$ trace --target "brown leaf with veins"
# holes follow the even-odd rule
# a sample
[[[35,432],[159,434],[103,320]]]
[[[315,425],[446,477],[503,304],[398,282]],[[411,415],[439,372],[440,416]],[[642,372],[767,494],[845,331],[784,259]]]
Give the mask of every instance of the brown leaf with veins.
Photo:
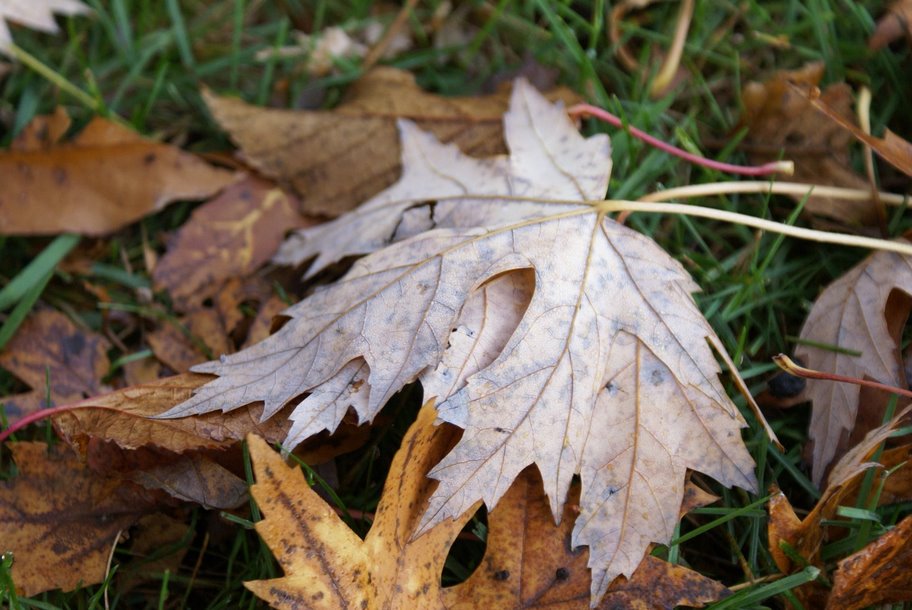
[[[446,98],[425,92],[418,87],[409,72],[379,66],[350,86],[343,104],[331,111],[296,111],[260,108],[232,98],[220,97],[204,90],[203,97],[214,117],[238,145],[246,161],[265,175],[289,187],[301,197],[303,214],[338,216],[393,183],[398,177],[400,152],[396,121],[401,118],[411,119],[442,141],[456,143],[463,152],[476,155],[503,154],[501,115],[507,108],[509,95],[505,92],[483,97]],[[566,89],[558,89],[549,94],[551,99],[574,102],[579,98]]]
[[[588,551],[583,547],[574,549],[571,540],[575,505],[579,496],[579,485],[573,485],[559,525],[555,525],[538,473],[533,469],[526,469],[517,479],[499,504],[488,516],[487,548],[481,563],[465,582],[443,590],[443,607],[454,610],[469,610],[475,608],[543,608],[568,610],[588,607],[590,599],[590,573],[587,567]],[[674,565],[648,555],[629,580],[621,576],[612,583],[598,607],[603,609],[622,608],[633,610],[671,609],[679,605],[702,607],[705,603],[724,598],[729,592],[723,585],[684,567]],[[715,499],[707,494],[703,496],[692,485],[693,495],[705,500]]]
[[[153,273],[153,278],[157,286],[167,289],[172,298],[185,310],[200,304],[204,299],[213,295],[226,280],[249,274],[271,258],[288,231],[310,224],[298,214],[298,200],[266,180],[249,175],[224,190],[216,197],[196,209],[170,242],[166,253],[159,261]]]
[[[442,608],[440,577],[450,546],[472,513],[441,523],[421,537],[413,538],[434,483],[425,476],[430,467],[444,455],[458,437],[458,430],[450,426],[434,426],[435,410],[426,405],[406,435],[392,463],[372,526],[365,539],[361,540],[309,486],[300,468],[290,467],[261,439],[252,435],[247,438],[257,482],[250,491],[265,516],[256,526],[257,531],[273,552],[285,572],[285,577],[244,583],[246,587],[276,608]]]
[[[912,536],[912,516],[907,516],[895,527],[859,551],[841,560],[833,577],[833,587],[826,606],[826,610],[854,610],[874,605],[893,604],[912,600],[912,545],[908,544]]]
[[[0,233],[10,235],[35,235],[67,232],[101,236],[123,227],[180,199],[201,199],[211,196],[231,182],[233,174],[210,166],[198,158],[175,147],[144,138],[122,126],[97,116],[71,142],[58,142],[33,136],[43,130],[31,130],[8,151],[0,152],[0,184],[5,185],[0,197]],[[48,135],[60,135],[60,128],[55,126]]]
[[[415,533],[434,485],[424,474],[451,447],[459,432],[449,426],[434,426],[435,410],[427,404],[407,433],[391,467],[371,530],[363,542],[309,486],[300,470],[289,466],[258,437],[248,439],[257,480],[251,491],[266,517],[255,527],[276,555],[286,574],[282,578],[244,583],[249,589],[276,608],[328,608],[351,607],[374,608],[572,608],[587,607],[591,596],[586,549],[571,550],[572,505],[565,506],[563,525],[555,525],[537,473],[527,468],[489,518],[488,548],[480,566],[465,583],[441,590],[440,577],[448,551],[471,512],[454,521],[444,521],[420,536]],[[698,605],[724,596],[726,588],[706,577],[649,557],[628,583],[621,579],[608,591],[599,608],[671,608],[679,604]]]
[[[200,308],[182,317],[175,323],[166,320],[155,330],[147,334],[146,339],[156,358],[177,373],[185,373],[194,365],[213,357],[217,357],[234,351],[220,312],[213,308]]]
[[[110,344],[104,337],[91,331],[77,327],[65,314],[55,310],[41,310],[29,316],[0,354],[0,365],[34,389],[22,394],[0,398],[6,418],[11,423],[32,412],[51,406],[65,404],[103,393],[106,389],[101,380],[107,373],[110,365],[107,355]],[[51,404],[46,404],[47,393],[49,388]]]
[[[13,552],[12,576],[18,595],[31,596],[52,589],[72,590],[78,586],[98,583],[104,579],[108,556],[119,534],[147,513],[154,511],[157,503],[145,496],[139,487],[115,478],[103,478],[90,471],[69,451],[59,446],[49,452],[45,443],[20,442],[8,444],[19,470],[18,476],[9,481],[0,482],[0,553]]]
[[[480,499],[493,509],[519,473],[532,463],[540,470],[555,519],[561,514],[571,482],[578,473],[584,482],[573,537],[574,545],[589,545],[593,600],[598,600],[618,574],[632,575],[651,543],[668,543],[676,524],[687,468],[703,472],[728,485],[754,488],[754,464],[739,435],[746,423],[722,386],[717,353],[733,372],[736,368],[690,296],[698,288],[683,267],[650,239],[610,219],[596,202],[606,192],[611,161],[607,137],[582,138],[560,105],[552,105],[524,81],[517,81],[504,123],[511,156],[474,160],[402,120],[404,169],[401,181],[348,215],[294,236],[280,253],[289,263],[316,255],[310,275],[345,256],[367,252],[344,277],[282,312],[291,319],[264,342],[193,369],[219,376],[161,418],[230,410],[258,400],[265,403],[264,417],[305,395],[292,414],[293,425],[285,442],[289,447],[323,430],[334,430],[351,406],[362,421],[370,421],[388,399],[408,382],[436,380],[440,418],[466,430],[460,442],[429,474],[439,482],[422,523],[422,531],[466,513]]]
[[[192,395],[193,390],[204,384],[211,377],[190,373],[166,378],[147,384],[127,388],[105,395],[81,401],[71,410],[57,414],[53,418],[56,429],[70,443],[79,447],[84,451],[89,439],[110,440],[125,449],[153,446],[177,453],[183,453],[191,450],[227,448],[252,431],[272,441],[281,440],[287,432],[288,424],[283,418],[276,418],[260,423],[261,408],[254,406],[227,414],[213,414],[176,420],[151,419],[150,417],[169,409]]]
[[[868,182],[854,172],[850,165],[849,148],[852,139],[851,135],[819,113],[802,93],[791,88],[792,82],[806,89],[818,85],[824,73],[824,63],[815,62],[793,71],[780,71],[764,82],[749,82],[742,92],[744,115],[741,122],[750,129],[742,144],[748,150],[752,163],[759,164],[777,160],[781,157],[795,161],[794,181],[799,182],[869,190]],[[872,201],[847,201],[811,195],[808,199],[805,210],[811,214],[824,216],[851,225],[870,225],[878,221],[877,209]],[[844,82],[828,86],[823,92],[820,99],[849,122],[853,122],[851,89]]]
[[[135,471],[127,478],[147,489],[159,489],[180,500],[196,503],[207,509],[229,509],[236,508],[245,502],[248,496],[247,483],[215,460],[199,452],[191,452],[170,462],[152,465]]]
[[[855,378],[867,378],[901,388],[907,387],[899,346],[902,330],[912,306],[912,258],[895,253],[875,252],[824,289],[813,305],[799,335],[804,342],[794,352],[809,368]],[[809,433],[813,444],[813,480],[820,485],[831,462],[882,421],[883,409],[889,394],[877,390],[863,389],[854,384],[808,379],[803,395],[813,406]],[[811,343],[830,346],[835,349],[815,347]]]

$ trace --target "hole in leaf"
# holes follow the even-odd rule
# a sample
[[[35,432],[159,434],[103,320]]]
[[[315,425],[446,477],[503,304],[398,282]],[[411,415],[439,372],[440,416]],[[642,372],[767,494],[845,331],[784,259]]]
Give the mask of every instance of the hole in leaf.
[[[456,585],[463,582],[469,578],[479,566],[485,553],[488,528],[487,509],[482,505],[472,518],[464,527],[449,551],[441,576],[441,582],[444,587]]]

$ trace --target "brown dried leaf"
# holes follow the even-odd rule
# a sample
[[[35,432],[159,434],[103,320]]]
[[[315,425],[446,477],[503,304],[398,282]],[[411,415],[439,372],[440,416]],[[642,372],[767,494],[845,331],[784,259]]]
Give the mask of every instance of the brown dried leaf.
[[[807,94],[814,107],[849,132],[857,139],[871,147],[871,149],[895,167],[908,175],[912,177],[912,144],[887,129],[883,138],[877,138],[865,132],[821,97],[819,90],[815,87]]]
[[[852,141],[851,135],[821,115],[802,93],[793,89],[792,82],[805,88],[818,86],[824,72],[823,62],[816,62],[794,71],[780,71],[764,82],[749,82],[741,93],[745,111],[742,121],[750,129],[744,141],[753,163],[759,164],[780,159],[780,154],[795,162],[794,180],[798,182],[863,189],[869,188],[867,181],[853,172],[849,160],[849,146]],[[870,225],[878,220],[877,211],[872,201],[849,201],[811,195],[805,209],[810,213],[827,217],[852,225]],[[854,121],[851,109],[852,101],[851,90],[844,82],[828,86],[823,92],[820,99],[849,122]]]
[[[106,352],[111,346],[105,338],[91,331],[77,327],[66,315],[54,310],[42,310],[28,317],[15,335],[0,353],[0,365],[34,389],[29,393],[0,398],[7,418],[11,423],[34,411],[51,406],[78,401],[105,392],[101,379],[108,371],[110,364]],[[46,404],[47,386],[49,386],[51,405]]]
[[[189,549],[189,544],[177,545],[182,540],[188,540],[192,534],[189,523],[159,513],[141,517],[131,534],[130,553],[132,559],[120,565],[117,572],[117,591],[123,595],[147,580],[160,579],[162,573],[169,569],[172,574],[177,572],[184,557]],[[163,549],[173,549],[173,551],[162,555]]]
[[[892,386],[907,387],[899,349],[899,341],[903,326],[912,306],[912,259],[895,253],[875,252],[824,289],[811,308],[800,334],[805,343],[798,347],[794,353],[810,368],[855,378],[869,378]],[[813,480],[820,486],[830,463],[871,429],[882,421],[882,410],[887,394],[874,390],[860,390],[858,385],[819,380],[808,380],[803,396],[812,401],[813,409],[810,427],[810,437],[813,442]],[[811,346],[810,342],[832,346],[840,351]],[[860,357],[844,351],[860,352]]]
[[[891,604],[912,600],[912,545],[908,544],[912,536],[912,516],[907,516],[895,527],[861,550],[840,561],[833,579],[833,587],[826,606],[827,610],[854,610],[874,605]]]
[[[534,469],[526,469],[516,480],[497,507],[488,516],[487,549],[480,565],[466,582],[443,590],[443,607],[454,610],[468,610],[474,608],[531,608],[574,609],[587,607],[590,600],[590,574],[587,568],[588,552],[585,548],[574,549],[571,540],[574,506],[579,498],[579,485],[573,485],[559,525],[555,525],[539,476]],[[673,565],[648,555],[629,580],[620,577],[612,583],[598,607],[603,609],[622,608],[634,610],[669,609],[682,605],[698,607],[726,596],[728,590],[719,583],[683,567]]]
[[[449,426],[434,426],[435,410],[426,405],[406,435],[393,461],[373,524],[363,542],[310,487],[300,469],[288,466],[264,441],[254,436],[247,438],[257,480],[250,490],[266,518],[255,525],[258,532],[273,552],[285,572],[284,578],[248,582],[244,585],[275,608],[442,608],[440,577],[449,548],[472,513],[439,524],[417,540],[413,537],[435,483],[425,476],[430,467],[444,455],[458,436],[458,430]]]
[[[54,423],[59,433],[69,442],[78,446],[84,451],[89,439],[110,440],[126,450],[148,446],[157,447],[177,453],[183,453],[191,450],[227,448],[252,431],[272,441],[281,440],[287,432],[288,424],[284,418],[276,418],[260,423],[261,407],[255,406],[225,414],[217,413],[177,420],[150,419],[191,396],[193,391],[209,380],[208,375],[184,374],[129,388],[77,403],[73,409],[54,416]]]
[[[8,445],[19,468],[18,477],[0,484],[0,552],[13,552],[12,576],[19,595],[30,596],[55,588],[70,590],[80,585],[94,584],[104,579],[108,555],[120,532],[154,509],[156,503],[143,496],[139,487],[115,478],[103,478],[90,471],[70,452],[58,447],[50,452],[44,443],[21,442]]]
[[[213,357],[220,356],[234,351],[220,312],[212,308],[196,309],[178,320],[179,326],[173,323],[164,323],[157,329],[149,333],[145,338],[156,357],[176,373],[185,373],[194,365]]]
[[[0,184],[5,185],[0,197],[0,233],[16,235],[52,234],[64,232],[98,235],[109,233],[162,208],[177,199],[199,199],[211,196],[232,181],[232,175],[172,146],[146,139],[122,126],[102,118],[95,118],[72,142],[62,143],[34,137],[31,132],[9,151],[0,152]]]
[[[702,471],[727,485],[755,486],[753,463],[739,436],[744,421],[722,386],[714,348],[736,370],[690,295],[697,287],[681,266],[649,239],[609,219],[599,207],[584,202],[604,196],[611,156],[604,137],[582,138],[559,106],[549,104],[524,81],[517,82],[505,121],[511,159],[473,160],[403,122],[406,165],[403,180],[354,212],[290,244],[295,256],[320,255],[310,272],[346,255],[371,251],[405,235],[412,235],[359,260],[345,277],[283,312],[291,320],[264,342],[195,369],[220,376],[162,418],[229,409],[262,399],[267,417],[304,394],[285,445],[336,427],[351,406],[363,422],[372,419],[388,398],[409,382],[431,376],[460,379],[455,385],[438,383],[441,419],[466,429],[461,441],[430,475],[440,481],[421,527],[427,529],[464,513],[481,499],[492,509],[524,467],[534,463],[542,474],[554,517],[560,516],[573,475],[582,476],[581,513],[573,533],[574,545],[590,545],[593,599],[598,599],[617,574],[632,575],[651,542],[668,542],[676,524],[687,468]],[[433,187],[466,199],[434,200],[443,193],[425,192],[428,175]],[[423,196],[416,205],[390,194],[410,191]],[[523,199],[550,196],[575,201],[552,203]],[[496,200],[504,195],[522,195],[520,199]],[[478,192],[494,197],[471,200]]]
[[[503,154],[501,118],[508,105],[509,95],[505,92],[485,97],[446,98],[424,92],[415,83],[411,73],[381,66],[350,86],[345,102],[333,111],[294,111],[258,108],[236,99],[219,97],[204,90],[203,96],[212,114],[240,148],[246,160],[265,175],[276,179],[301,196],[303,213],[336,216],[349,210],[395,181],[399,172],[400,148],[395,120],[402,118],[411,119],[442,141],[456,143],[463,152],[476,155]],[[557,89],[549,97],[571,102],[577,99],[568,89]]]
[[[299,214],[297,200],[263,179],[252,176],[247,176],[195,210],[188,221],[182,226],[155,268],[153,276],[157,286],[165,288],[180,307],[184,309],[199,305],[205,298],[212,296],[225,281],[231,278],[248,275],[272,257],[287,232],[309,224]]]
[[[196,503],[207,509],[229,509],[238,507],[247,500],[247,483],[215,461],[198,452],[192,452],[171,462],[155,465],[135,471],[129,478],[136,483],[148,489],[159,489],[178,499]]]
[[[869,38],[868,47],[872,50],[879,50],[904,35],[912,40],[912,0],[895,0],[889,6],[885,15],[878,20],[875,30]]]

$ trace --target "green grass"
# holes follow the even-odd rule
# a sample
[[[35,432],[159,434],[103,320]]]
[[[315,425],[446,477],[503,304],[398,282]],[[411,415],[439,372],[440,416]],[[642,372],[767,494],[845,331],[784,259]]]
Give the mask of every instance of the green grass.
[[[813,60],[826,61],[826,80],[868,85],[874,93],[872,117],[875,134],[887,126],[906,137],[912,130],[909,46],[905,44],[871,55],[864,44],[886,3],[840,0],[698,1],[682,64],[690,78],[662,100],[652,100],[647,92],[658,65],[658,49],[668,48],[678,4],[659,2],[620,29],[644,69],[634,75],[619,66],[606,34],[608,2],[551,2],[547,0],[472,3],[468,15],[475,27],[461,46],[438,50],[420,28],[440,2],[422,3],[410,24],[418,46],[387,63],[413,71],[422,87],[447,95],[480,93],[484,82],[519,66],[526,56],[559,70],[560,81],[649,133],[721,160],[745,162],[738,149],[739,91],[746,81]],[[244,0],[88,1],[96,16],[61,20],[65,35],[55,38],[17,28],[13,37],[27,55],[0,83],[0,144],[7,145],[34,116],[63,104],[74,118],[75,131],[97,114],[125,121],[143,134],[175,141],[192,151],[226,150],[230,142],[206,113],[198,91],[201,84],[257,103],[296,108],[301,100],[320,100],[321,107],[331,107],[362,72],[357,62],[341,61],[337,73],[321,78],[308,77],[297,60],[256,60],[257,53],[287,43],[294,28],[318,30],[328,25],[356,26],[370,17],[372,2],[291,1],[259,4]],[[753,391],[759,393],[774,370],[770,356],[793,349],[804,316],[820,289],[866,255],[860,250],[810,244],[700,219],[634,214],[629,225],[653,237],[688,268],[702,289],[698,301]],[[92,248],[96,263],[85,276],[56,267],[78,238],[0,238],[0,347],[37,303],[58,308],[96,331],[107,324],[129,349],[109,354],[117,367],[142,349],[141,333],[108,316],[112,309],[174,318],[167,295],[156,294],[154,304],[139,302],[138,291],[151,285],[143,257],[143,243],[161,253],[164,235],[185,221],[193,205],[182,202],[103,241],[83,239],[78,248]],[[760,495],[725,489],[706,479],[723,501],[685,518],[673,543],[655,553],[738,588],[737,595],[711,607],[718,609],[780,607],[783,594],[819,576],[809,569],[779,580],[764,579],[778,573],[767,550],[764,502],[769,486],[777,484],[798,508],[810,508],[818,495],[800,458],[809,414],[802,408],[769,415],[787,452],[773,448],[747,409],[746,443],[759,466]],[[110,608],[215,608],[262,607],[240,584],[245,580],[267,578],[280,573],[269,551],[244,524],[257,519],[255,505],[226,522],[201,510],[193,511],[195,534],[184,542],[189,552],[177,572],[156,575],[134,591],[122,593],[110,586]],[[367,446],[339,460],[338,505],[369,512],[376,506],[386,469],[416,408],[416,391],[388,405]],[[609,194],[617,198],[634,198],[661,188],[725,179],[717,172],[684,164],[613,129],[588,121],[586,129],[612,134],[614,165]],[[851,538],[825,547],[824,555],[832,562],[861,546],[911,512],[910,506],[876,507],[873,483],[868,496],[841,513]],[[13,608],[102,608],[104,584],[69,593],[51,592],[29,600],[11,598],[8,565],[0,565],[0,600]],[[741,195],[706,199],[704,205],[801,224],[794,201],[785,198]],[[469,572],[478,550],[451,557],[449,580]],[[909,216],[895,210],[889,224],[893,237],[911,227]],[[110,304],[103,306],[82,285],[86,280],[109,291]],[[21,389],[10,375],[0,373],[0,395]],[[883,183],[908,189],[908,183],[886,168]],[[1,479],[13,473],[7,450],[0,449]],[[114,564],[130,560],[128,551],[117,548]],[[783,49],[769,44],[775,36],[789,41]],[[210,530],[221,536],[204,546],[203,539]],[[352,520],[363,536],[366,525]]]

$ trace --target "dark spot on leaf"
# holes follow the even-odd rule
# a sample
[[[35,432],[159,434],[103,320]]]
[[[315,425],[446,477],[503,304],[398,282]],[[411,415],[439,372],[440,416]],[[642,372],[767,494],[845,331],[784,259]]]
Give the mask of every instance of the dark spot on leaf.
[[[55,184],[59,186],[64,186],[68,182],[68,178],[67,173],[65,169],[61,167],[53,167],[52,174]]]
[[[555,576],[556,580],[560,581],[564,581],[568,579],[570,575],[569,570],[563,567],[556,569]]]
[[[323,599],[324,595],[325,594],[321,591],[316,593],[311,596],[311,600],[316,601]]]
[[[143,159],[143,163],[146,165],[150,165],[155,162],[157,158],[155,153],[154,152],[150,152],[145,155]]]
[[[510,572],[507,570],[498,570],[493,575],[494,580],[499,581],[506,581],[510,576]]]
[[[656,386],[661,384],[664,378],[663,374],[658,370],[653,370],[650,376],[650,380],[652,384]]]

